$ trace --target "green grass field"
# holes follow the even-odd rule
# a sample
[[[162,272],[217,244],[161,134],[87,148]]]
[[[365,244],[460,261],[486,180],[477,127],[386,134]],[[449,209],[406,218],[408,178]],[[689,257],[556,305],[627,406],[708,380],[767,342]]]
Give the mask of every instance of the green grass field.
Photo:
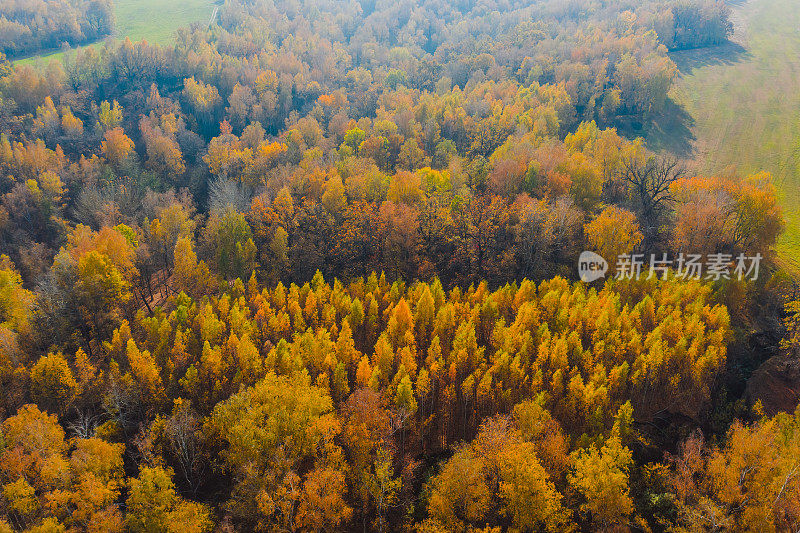
[[[210,20],[216,4],[221,3],[214,0],[114,0],[116,20],[116,28],[113,38],[124,39],[127,35],[131,40],[138,41],[144,39],[151,43],[168,44],[173,39],[178,28],[187,26],[195,22],[205,23]],[[45,63],[52,59],[58,59],[64,52],[51,52],[19,60],[20,63]]]
[[[681,70],[681,77],[672,90],[669,114],[648,129],[646,136],[652,147],[670,149],[692,159],[698,172],[724,172],[730,170],[743,174],[765,170],[772,172],[779,192],[788,228],[778,244],[781,261],[797,272],[800,264],[800,3],[796,0],[751,0],[747,2],[732,2],[736,29],[732,43],[709,49],[680,52],[672,56]]]

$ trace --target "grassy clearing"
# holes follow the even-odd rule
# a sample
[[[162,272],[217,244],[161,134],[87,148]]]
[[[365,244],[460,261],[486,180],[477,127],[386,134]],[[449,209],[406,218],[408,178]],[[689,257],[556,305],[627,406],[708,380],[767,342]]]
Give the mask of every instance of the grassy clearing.
[[[195,22],[205,23],[209,21],[215,6],[218,2],[214,0],[114,0],[116,20],[116,29],[114,37],[121,39],[128,37],[133,41],[146,40],[151,43],[166,44],[171,42],[178,28],[188,26]],[[48,62],[52,59],[59,59],[64,53],[59,51],[46,53],[20,60],[19,63],[39,64]],[[87,45],[98,46],[99,44]]]
[[[215,0],[115,0],[115,5],[117,25],[120,36],[127,36],[136,41],[145,39],[149,42],[161,44],[169,43],[173,39],[175,30],[189,25],[195,22],[208,23],[215,5]]]
[[[720,47],[676,53],[672,56],[681,70],[681,77],[671,92],[671,108],[666,116],[648,128],[646,137],[653,147],[669,149],[691,158],[696,169],[701,172],[723,172],[731,170],[743,174],[765,170],[772,172],[780,193],[788,228],[779,243],[779,253],[784,264],[800,265],[800,29],[800,3],[795,0],[752,0],[734,6],[736,32],[732,43]]]

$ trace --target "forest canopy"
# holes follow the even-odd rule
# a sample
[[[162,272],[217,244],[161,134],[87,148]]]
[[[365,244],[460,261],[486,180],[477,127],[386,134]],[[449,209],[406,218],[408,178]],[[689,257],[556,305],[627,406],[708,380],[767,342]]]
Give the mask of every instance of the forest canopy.
[[[111,33],[114,27],[113,6],[111,0],[1,0],[0,5],[0,51],[9,56],[29,55],[41,50],[55,49],[65,45],[77,45],[94,41]]]
[[[745,391],[752,371],[773,353],[798,353],[799,307],[773,250],[785,222],[769,173],[694,175],[678,157],[652,151],[637,133],[665,109],[677,68],[667,51],[723,42],[732,30],[724,3],[528,0],[511,2],[227,0],[214,24],[180,29],[170,46],[123,40],[76,51],[42,68],[0,62],[0,511],[0,533],[227,531],[688,531],[800,528],[800,486],[796,471],[798,413],[770,413]],[[111,30],[111,5],[70,3],[80,18],[53,3],[2,3],[9,55],[93,39]],[[738,255],[764,259],[758,276],[681,277],[674,271],[615,280],[617,256],[715,256],[731,270]],[[582,250],[593,250],[612,262],[606,281],[578,282],[577,262]],[[67,37],[59,16],[72,16],[79,30]]]

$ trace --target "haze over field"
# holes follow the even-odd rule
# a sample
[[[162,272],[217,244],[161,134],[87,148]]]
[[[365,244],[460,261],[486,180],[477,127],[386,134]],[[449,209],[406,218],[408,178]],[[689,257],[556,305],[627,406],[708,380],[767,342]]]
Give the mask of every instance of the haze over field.
[[[117,0],[112,4],[116,25],[111,37],[115,39],[129,38],[134,41],[146,40],[152,43],[167,45],[174,39],[176,30],[194,23],[208,23],[218,4],[217,0]],[[20,60],[19,63],[37,64],[42,65],[53,59],[60,59],[63,55],[63,51],[51,50]],[[88,46],[99,46],[99,44],[93,44]]]
[[[780,256],[797,269],[800,256],[800,71],[800,3],[790,0],[752,0],[732,3],[732,19],[735,30],[729,44],[704,49],[675,52],[670,55],[679,67],[680,75],[669,95],[677,106],[647,135],[652,145],[665,147],[694,160],[693,168],[700,172],[717,173],[732,169],[740,173],[767,171],[772,173],[779,191],[787,226],[779,241]]]

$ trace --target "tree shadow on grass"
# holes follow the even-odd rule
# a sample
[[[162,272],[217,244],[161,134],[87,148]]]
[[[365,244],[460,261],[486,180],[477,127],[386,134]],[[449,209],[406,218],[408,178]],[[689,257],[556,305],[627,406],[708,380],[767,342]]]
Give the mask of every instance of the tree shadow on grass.
[[[689,113],[671,99],[667,98],[663,111],[652,117],[644,123],[636,120],[628,121],[617,121],[617,128],[619,133],[630,139],[638,137],[644,138],[649,149],[656,152],[669,152],[683,159],[691,159],[694,155],[694,142],[696,138],[692,130],[695,122]]]
[[[726,43],[716,46],[676,51],[669,54],[670,58],[675,62],[681,75],[691,75],[695,69],[716,65],[731,65],[743,61],[749,57],[749,52],[741,45],[732,41],[727,41]]]
[[[650,149],[659,152],[669,152],[683,159],[693,159],[695,155],[695,136],[693,130],[695,123],[694,118],[682,107],[672,100],[668,98],[662,111],[653,117],[636,131],[630,132],[644,137]],[[681,76],[691,75],[696,69],[718,65],[731,65],[746,60],[750,53],[738,43],[729,41],[722,45],[672,52],[669,57],[677,64]]]
[[[658,152],[667,151],[683,159],[691,159],[695,156],[694,142],[696,138],[693,132],[694,119],[684,108],[668,98],[662,112],[652,118],[650,122],[643,127],[642,133],[650,149]]]

